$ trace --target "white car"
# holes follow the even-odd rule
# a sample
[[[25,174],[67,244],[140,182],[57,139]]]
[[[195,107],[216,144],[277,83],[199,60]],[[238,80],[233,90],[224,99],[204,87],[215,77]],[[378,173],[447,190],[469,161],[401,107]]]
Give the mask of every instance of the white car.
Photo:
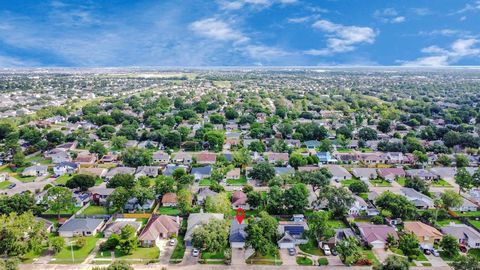
[[[192,254],[193,257],[198,257],[199,255],[199,250],[197,249],[193,249]]]
[[[324,253],[326,256],[330,256],[331,255],[331,251],[328,245],[324,244],[326,245],[323,245],[323,249]]]
[[[170,246],[174,246],[176,244],[176,240],[177,239],[174,238],[170,239],[169,244]]]

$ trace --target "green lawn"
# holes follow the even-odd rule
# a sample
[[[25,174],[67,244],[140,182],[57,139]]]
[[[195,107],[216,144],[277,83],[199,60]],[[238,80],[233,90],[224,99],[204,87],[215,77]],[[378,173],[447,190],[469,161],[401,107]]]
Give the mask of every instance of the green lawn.
[[[202,179],[199,181],[199,185],[202,186],[210,186],[211,184],[211,180],[207,178],[206,179]]]
[[[240,179],[227,179],[227,181],[226,181],[228,185],[239,186],[245,185],[247,182],[246,178],[245,176],[241,176]]]
[[[443,219],[445,220],[441,220],[437,221],[438,226],[443,227],[449,225],[451,223],[457,224],[461,224],[461,221],[456,219]]]
[[[375,255],[374,254],[372,250],[365,250],[363,254],[364,254],[364,256],[368,258],[370,260],[375,264],[378,264],[379,262]]]
[[[320,258],[318,259],[318,263],[320,266],[324,265],[328,265],[329,263],[328,264],[328,259],[326,258]]]
[[[474,211],[462,212],[464,213],[456,211],[455,210],[455,214],[459,215],[457,216],[468,217],[480,217],[480,211]]]
[[[342,180],[341,182],[342,186],[347,187],[348,187],[352,184],[356,182],[358,182],[361,180],[351,179],[349,180]]]
[[[315,242],[310,239],[306,244],[302,244],[299,246],[300,250],[308,254],[320,256],[324,256],[324,255],[323,251],[319,248],[318,247]]]
[[[215,259],[217,260],[221,259],[223,260],[225,258],[224,253],[224,251],[219,251],[221,252],[201,252],[201,258],[207,260],[211,259]]]
[[[432,181],[432,186],[435,187],[454,187],[451,185],[446,181],[442,179],[440,179],[436,181]]]
[[[246,261],[247,264],[267,265],[280,265],[283,263],[282,262],[278,254],[269,254],[265,256],[255,253],[249,257]]]
[[[170,258],[170,263],[180,263],[182,260],[184,256],[185,252],[184,237],[183,235],[179,235],[177,238],[177,243],[173,252]]]
[[[111,258],[112,253],[109,249],[108,251],[98,251],[95,257],[96,258],[102,258],[104,259]]]
[[[68,180],[74,176],[69,174],[65,174],[60,176],[55,179],[55,183],[63,185],[65,185]]]
[[[63,215],[75,214],[77,211],[81,209],[81,207],[74,207],[68,210],[62,211],[61,210],[60,214]],[[57,213],[52,211],[52,210],[49,209],[42,214],[57,214]]]
[[[24,177],[20,175],[16,175],[18,176],[16,178],[20,181],[24,183],[32,182],[38,177],[32,176]]]
[[[391,183],[385,180],[381,179],[377,179],[373,180],[370,180],[370,183],[375,186],[380,187],[390,187],[392,186]]]
[[[58,253],[54,256],[55,261],[54,259],[51,263],[79,263],[83,262],[92,251],[94,249],[96,242],[100,239],[100,235],[95,236],[86,237],[86,243],[84,247],[80,248],[73,246],[73,262],[72,259],[71,246],[68,244]]]
[[[46,159],[41,155],[37,155],[26,159],[26,161],[30,162],[31,163],[35,163],[44,165],[51,164],[52,162],[52,160]]]
[[[87,215],[108,215],[109,213],[105,207],[101,206],[100,206],[91,205],[85,209],[82,213],[82,214]]]
[[[297,264],[300,265],[305,266],[309,266],[313,265],[313,261],[307,257],[301,256],[297,256],[296,259]]]
[[[480,259],[480,249],[470,249],[469,251],[468,249],[468,254],[470,254]]]
[[[328,222],[331,227],[335,229],[342,228],[347,228],[347,226],[343,221],[339,220],[329,220]]]
[[[428,260],[422,251],[417,257],[416,261],[428,261]]]
[[[139,247],[130,254],[126,255],[121,252],[120,250],[116,249],[115,252],[115,259],[120,259],[118,260],[125,259],[132,259],[149,260],[158,259],[160,252],[159,248],[155,246],[156,247],[147,248]]]
[[[180,215],[180,210],[178,208],[172,207],[159,207],[157,210],[159,214],[166,215],[171,215],[173,216]]]
[[[7,189],[9,186],[10,185],[13,183],[9,181],[3,181],[1,182],[0,183],[0,189]]]
[[[474,220],[469,220],[469,221],[475,228],[480,229],[480,221]]]
[[[103,183],[104,181],[104,180],[98,177],[97,179],[96,177],[95,186],[97,186]]]
[[[402,177],[398,177],[396,180],[397,183],[402,186],[405,186],[406,182],[406,178]]]

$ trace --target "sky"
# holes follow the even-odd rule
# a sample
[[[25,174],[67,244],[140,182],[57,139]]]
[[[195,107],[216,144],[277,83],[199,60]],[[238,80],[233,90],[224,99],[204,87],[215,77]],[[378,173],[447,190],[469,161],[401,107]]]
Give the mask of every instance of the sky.
[[[17,0],[13,1],[0,1],[0,67],[78,67],[213,66],[480,66],[480,0],[247,0],[122,0],[43,0]]]

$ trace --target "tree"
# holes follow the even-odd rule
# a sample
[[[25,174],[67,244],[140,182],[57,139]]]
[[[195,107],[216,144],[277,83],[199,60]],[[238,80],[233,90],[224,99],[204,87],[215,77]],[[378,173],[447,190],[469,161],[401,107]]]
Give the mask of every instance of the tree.
[[[231,209],[231,204],[229,199],[227,195],[227,193],[220,193],[214,196],[208,196],[205,200],[204,207],[206,212],[213,213],[220,213],[225,214],[225,215],[229,213]]]
[[[274,254],[276,252],[277,246],[276,248],[278,221],[273,217],[268,215],[266,212],[263,211],[259,213],[258,218],[250,218],[244,232],[248,233],[247,234],[245,242],[245,246],[253,248],[256,252],[262,255]]]
[[[428,156],[426,155],[427,154],[418,150],[414,150],[416,151],[413,151],[413,154],[415,158],[415,161],[421,164],[423,164],[428,161]]]
[[[153,160],[153,158],[150,152],[146,149],[144,149],[136,147],[130,147],[124,150],[123,150],[121,156],[120,154],[120,159],[121,159],[125,166],[135,167],[144,166],[148,166],[152,164]]]
[[[127,262],[122,260],[119,260],[115,261],[106,268],[105,270],[131,270],[135,269]]]
[[[480,187],[480,168],[476,170],[472,177],[472,185],[475,187]]]
[[[217,113],[215,113],[210,115],[209,119],[212,124],[224,124],[225,122],[225,118],[224,116]]]
[[[239,150],[234,152],[233,155],[233,162],[235,166],[245,168],[251,161],[251,157],[248,150],[244,148],[242,148]]]
[[[341,217],[345,216],[349,208],[351,207],[355,200],[351,193],[345,188],[340,188],[329,186],[325,186],[327,187],[322,188],[320,192],[323,196],[318,198],[316,203],[319,205],[325,200],[327,201],[327,208],[332,212],[334,217]]]
[[[458,168],[467,167],[469,164],[469,160],[467,156],[460,154],[458,155],[456,155],[455,158],[456,167]]]
[[[266,198],[266,205],[268,213],[275,214],[277,214],[283,212],[284,202],[284,191],[278,186],[272,186],[268,192]]]
[[[239,114],[234,108],[230,107],[226,107],[224,111],[225,113],[225,117],[230,120],[232,120],[238,117],[239,115]]]
[[[113,136],[111,140],[112,146],[119,149],[123,149],[128,141],[128,139],[126,137],[122,136]]]
[[[133,196],[136,200],[137,205],[143,206],[148,200],[152,200],[155,199],[154,193],[153,190],[148,187],[144,187],[138,184],[132,189]]]
[[[222,149],[224,142],[224,136],[223,132],[215,130],[210,130],[212,131],[207,131],[204,135],[204,140],[209,143],[210,148],[214,149],[218,151]]]
[[[65,136],[61,131],[57,130],[50,131],[52,132],[47,133],[46,138],[47,141],[53,144],[60,144],[64,142],[65,140]]]
[[[460,207],[463,203],[463,199],[460,195],[455,192],[451,190],[448,190],[441,193],[440,197],[442,201],[444,206],[447,210],[451,208],[453,208]]]
[[[255,152],[263,153],[265,150],[265,145],[260,141],[252,141],[248,146],[248,150]]]
[[[415,217],[417,212],[415,205],[403,196],[395,194],[389,191],[386,191],[376,198],[375,205],[380,208],[382,212],[385,210],[391,213],[391,217],[395,218],[410,219]]]
[[[31,212],[26,212],[20,215],[13,212],[6,215],[0,215],[0,254],[5,254],[10,257],[17,256],[22,256],[30,251],[39,252],[44,244],[48,239],[48,235],[44,227],[44,222],[35,220],[35,219]]]
[[[187,186],[193,184],[194,180],[194,177],[195,176],[186,174],[177,179],[178,184],[182,186]]]
[[[428,194],[429,191],[429,187],[427,183],[423,180],[418,177],[414,177],[416,178],[407,178],[405,182],[405,187],[412,188],[419,192],[423,193],[424,194]]]
[[[168,176],[159,176],[159,177],[155,179],[155,194],[159,196],[161,196],[167,193],[176,191],[175,190],[175,182],[173,178]]]
[[[469,254],[466,256],[457,256],[453,262],[452,263],[452,267],[456,270],[480,270],[480,259],[474,256],[474,255]]]
[[[358,241],[355,237],[351,236],[348,236],[336,244],[336,249],[340,257],[344,264],[348,266],[354,264],[360,258],[362,254],[360,246]]]
[[[416,257],[420,254],[419,243],[417,238],[415,234],[411,233],[406,233],[400,237],[398,246],[400,250],[402,250],[403,254],[409,258],[410,259],[416,259]]]
[[[76,175],[75,175],[70,179],[66,182],[66,186],[71,189],[79,188],[81,191],[85,191],[89,188],[94,186],[95,184],[95,177],[90,175],[80,174]]]
[[[127,174],[115,174],[107,184],[108,189],[109,188],[112,188],[123,187],[128,190],[133,188],[135,185],[135,179],[133,175]]]
[[[454,258],[458,256],[459,254],[459,249],[458,240],[454,237],[451,235],[447,235],[449,234],[445,235],[444,235],[440,243],[441,248],[442,248],[444,253],[447,257]]]
[[[228,221],[226,220],[211,219],[208,223],[199,226],[193,231],[192,238],[192,245],[197,248],[209,252],[219,252],[224,250],[228,245],[228,241],[230,225]]]
[[[256,208],[263,205],[264,201],[262,195],[262,193],[253,191],[246,193],[247,195],[247,202],[251,208],[255,209]]]
[[[408,270],[410,266],[410,264],[407,259],[404,258],[399,256],[393,255],[389,255],[386,260],[382,264],[378,264],[373,267],[373,270]]]
[[[464,192],[468,191],[471,187],[472,189],[473,182],[472,177],[465,168],[458,168],[456,173],[455,176],[455,181],[459,186],[459,195],[461,191]]]
[[[131,226],[129,225],[125,225],[121,230],[120,239],[118,245],[123,254],[131,254],[131,252],[137,248],[138,244],[138,238],[136,234],[136,230]]]
[[[103,157],[104,155],[108,153],[108,151],[105,147],[101,142],[94,142],[91,146],[89,150],[90,153],[94,153],[98,155],[99,158]]]
[[[35,214],[37,214],[43,211],[42,207],[36,204],[34,196],[31,192],[24,192],[26,193],[21,193],[10,196],[4,196],[0,197],[0,215],[7,214],[14,212],[18,214],[22,214],[26,212],[31,211]]]
[[[24,153],[21,151],[17,151],[14,155],[12,159],[12,164],[16,166],[17,167],[21,167],[25,165],[26,163],[26,161]]]
[[[447,167],[451,165],[452,161],[447,155],[441,154],[443,155],[440,155],[436,161],[436,163],[437,163],[443,166]]]
[[[286,209],[287,209],[289,213],[303,213],[309,205],[308,196],[309,198],[309,193],[307,187],[302,183],[298,183],[293,186],[284,192],[284,205]]]
[[[304,157],[299,153],[292,153],[290,156],[289,160],[289,164],[296,169],[298,169],[298,167],[306,165],[307,162],[306,161]]]
[[[300,180],[300,182],[304,183],[304,184],[312,186],[312,188],[318,199],[318,196],[317,191],[324,187],[329,185],[332,177],[332,175],[328,170],[327,168],[322,168],[319,170],[308,172],[301,172],[297,174]]]
[[[192,207],[192,202],[193,196],[191,192],[187,189],[182,189],[177,192],[177,196],[178,206],[179,210],[184,214],[186,214],[190,212]]]
[[[361,129],[360,129],[358,134],[359,138],[360,139],[366,141],[372,140],[376,140],[378,138],[377,131],[371,128],[366,127]]]
[[[53,237],[49,239],[49,244],[50,248],[54,253],[58,253],[59,252],[64,248],[65,244],[65,239],[62,237],[56,236],[58,237]]]
[[[120,211],[123,213],[124,208],[126,203],[127,203],[131,196],[130,192],[125,188],[121,186],[119,187],[118,187],[112,192],[108,198],[108,202],[118,211]]]
[[[0,269],[9,270],[18,270],[19,268],[20,261],[18,258],[14,257],[10,258],[4,259],[0,259]]]
[[[264,162],[263,163],[259,163],[254,165],[252,169],[249,173],[250,174],[248,175],[254,179],[261,181],[262,183],[266,183],[271,180],[275,177],[275,172],[274,168],[271,164]]]
[[[391,131],[390,125],[391,127],[391,121],[387,120],[380,120],[377,125],[377,129],[382,132],[385,133],[387,133]]]
[[[348,188],[352,193],[357,194],[363,193],[367,193],[369,190],[368,184],[362,181],[356,181],[352,183]]]
[[[65,211],[70,210],[73,206],[73,195],[72,191],[67,188],[59,186],[55,186],[48,189],[44,199],[44,203],[47,204],[52,212],[57,213],[59,219],[61,211]]]
[[[330,218],[330,214],[328,212],[322,211],[318,211],[320,212],[315,212],[309,217],[308,224],[309,228],[309,232],[313,238],[313,239],[322,241],[328,239],[329,239],[334,236],[335,232],[329,222]]]

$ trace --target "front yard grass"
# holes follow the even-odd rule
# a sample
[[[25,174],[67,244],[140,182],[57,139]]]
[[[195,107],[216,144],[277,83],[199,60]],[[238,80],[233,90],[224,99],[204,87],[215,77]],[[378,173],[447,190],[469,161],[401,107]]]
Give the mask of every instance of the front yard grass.
[[[373,262],[373,264],[379,264],[379,262],[372,250],[365,250],[363,253],[365,257]]]
[[[369,180],[372,185],[378,187],[390,187],[392,186],[391,183],[383,179],[377,179],[373,180]]]
[[[180,210],[178,208],[172,207],[159,207],[157,210],[159,214],[166,215],[170,215],[175,216],[180,215]]]
[[[321,266],[325,266],[329,264],[328,259],[323,257],[318,259],[318,264]]]
[[[69,174],[65,174],[63,175],[62,175],[56,178],[55,181],[56,184],[65,185],[68,180],[74,176]]]
[[[148,260],[146,261],[151,260],[158,259],[160,252],[159,248],[155,246],[155,247],[146,248],[142,247],[138,247],[137,249],[133,250],[131,254],[124,254],[118,249],[115,250],[115,259],[121,260],[124,259]]]
[[[468,254],[470,254],[479,259],[480,259],[480,249],[469,249],[468,252]]]
[[[456,214],[461,217],[480,217],[480,211],[471,211],[463,212],[455,211],[455,215]]]
[[[0,189],[7,189],[12,183],[13,182],[7,181],[3,181],[1,182],[0,183]]]
[[[343,221],[339,220],[328,220],[328,224],[334,229],[345,228],[347,228],[347,226]]]
[[[225,259],[224,252],[225,251],[222,251],[218,252],[201,252],[201,259],[208,260],[212,259],[215,260],[221,260]]]
[[[249,257],[246,261],[247,264],[266,265],[281,265],[282,263],[279,256],[278,252],[277,250],[277,254],[269,254],[265,255],[265,256],[258,253],[255,253]]]
[[[341,181],[341,185],[345,187],[348,187],[352,184],[356,182],[358,182],[361,180],[352,179],[348,179],[350,180],[343,180]]]
[[[211,184],[211,180],[206,178],[207,179],[201,179],[199,182],[199,186],[210,186]]]
[[[474,220],[469,220],[470,224],[474,226],[475,228],[480,229],[480,221]]]
[[[396,180],[397,183],[401,186],[405,186],[406,182],[406,178],[402,177],[398,177]]]
[[[305,266],[309,266],[313,265],[313,261],[305,256],[297,256],[296,259],[297,264],[300,265]]]
[[[432,181],[432,186],[435,187],[454,187],[446,181],[442,179],[440,179],[436,181]]]
[[[456,219],[443,219],[445,220],[441,220],[437,221],[438,226],[443,227],[449,225],[451,223],[457,224],[461,224],[461,221]]]
[[[60,264],[68,263],[66,264],[75,263],[80,263],[84,261],[92,251],[95,247],[96,243],[101,237],[100,235],[94,236],[86,237],[86,242],[84,246],[80,248],[73,246],[73,261],[72,259],[71,246],[67,243],[63,249],[58,253],[54,257],[55,260],[51,261],[51,263],[62,263]]]
[[[227,185],[238,186],[242,186],[246,184],[247,182],[246,177],[244,176],[242,176],[238,179],[227,179],[226,181]]]
[[[324,253],[313,240],[310,239],[306,244],[300,244],[299,247],[302,252],[313,255],[320,256],[324,256]]]

